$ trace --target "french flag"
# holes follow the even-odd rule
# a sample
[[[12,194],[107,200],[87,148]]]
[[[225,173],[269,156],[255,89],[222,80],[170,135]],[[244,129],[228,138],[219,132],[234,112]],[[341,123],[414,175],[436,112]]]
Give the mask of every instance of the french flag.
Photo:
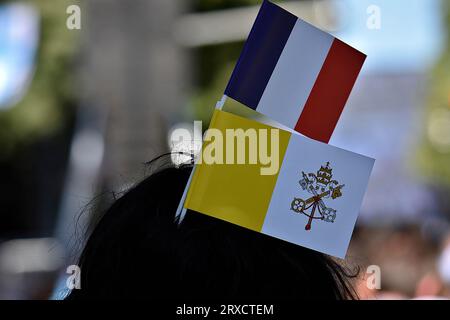
[[[259,112],[313,139],[328,143],[366,57],[367,56],[329,34],[309,24],[269,1],[264,1],[249,35],[225,91],[226,95]]]

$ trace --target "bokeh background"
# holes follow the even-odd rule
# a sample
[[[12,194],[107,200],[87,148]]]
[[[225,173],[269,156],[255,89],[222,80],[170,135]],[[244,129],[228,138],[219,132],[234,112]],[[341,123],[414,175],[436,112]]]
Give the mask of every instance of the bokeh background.
[[[203,120],[206,127],[215,104],[221,96],[259,8],[261,0],[62,0],[8,1],[0,0],[0,299],[53,299],[63,296],[68,276],[67,267],[75,263],[90,223],[96,219],[96,209],[106,205],[132,184],[148,173],[144,163],[171,149],[168,132],[178,127],[191,128],[194,120]],[[346,261],[361,266],[357,287],[361,297],[369,299],[398,298],[450,297],[450,6],[448,0],[294,0],[276,2],[290,11],[366,53],[368,57],[330,143],[377,159]],[[74,12],[68,9],[72,4],[80,7],[81,29],[69,29],[67,24]],[[381,289],[373,288],[372,266],[381,270]]]

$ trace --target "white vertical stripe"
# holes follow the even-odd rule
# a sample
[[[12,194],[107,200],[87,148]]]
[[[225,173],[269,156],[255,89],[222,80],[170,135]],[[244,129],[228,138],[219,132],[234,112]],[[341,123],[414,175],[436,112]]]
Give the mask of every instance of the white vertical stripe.
[[[334,39],[334,37],[299,19],[298,19],[293,29],[283,50],[261,98],[256,110],[291,128],[295,127],[298,119],[311,91]]]

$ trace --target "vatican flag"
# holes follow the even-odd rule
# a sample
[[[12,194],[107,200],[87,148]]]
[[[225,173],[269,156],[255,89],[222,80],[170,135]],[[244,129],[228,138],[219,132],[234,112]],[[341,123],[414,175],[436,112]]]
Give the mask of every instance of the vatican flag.
[[[184,207],[249,229],[344,259],[374,162],[374,159],[310,139],[297,133],[290,132],[219,110],[215,110],[210,126],[204,137],[204,143],[188,192]]]

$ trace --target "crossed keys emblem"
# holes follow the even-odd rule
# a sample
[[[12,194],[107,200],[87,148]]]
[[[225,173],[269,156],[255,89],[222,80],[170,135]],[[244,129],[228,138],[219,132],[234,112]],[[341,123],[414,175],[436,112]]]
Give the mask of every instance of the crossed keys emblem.
[[[312,173],[305,174],[302,170],[302,178],[299,182],[302,189],[305,190],[313,196],[305,200],[301,198],[294,198],[291,204],[291,210],[297,213],[303,214],[309,218],[305,228],[308,232],[311,228],[312,221],[316,219],[333,223],[336,217],[336,210],[326,206],[323,199],[330,198],[335,199],[342,196],[341,190],[345,185],[343,184],[339,185],[338,181],[332,179],[332,169],[328,161],[325,166],[321,166],[316,174]]]

